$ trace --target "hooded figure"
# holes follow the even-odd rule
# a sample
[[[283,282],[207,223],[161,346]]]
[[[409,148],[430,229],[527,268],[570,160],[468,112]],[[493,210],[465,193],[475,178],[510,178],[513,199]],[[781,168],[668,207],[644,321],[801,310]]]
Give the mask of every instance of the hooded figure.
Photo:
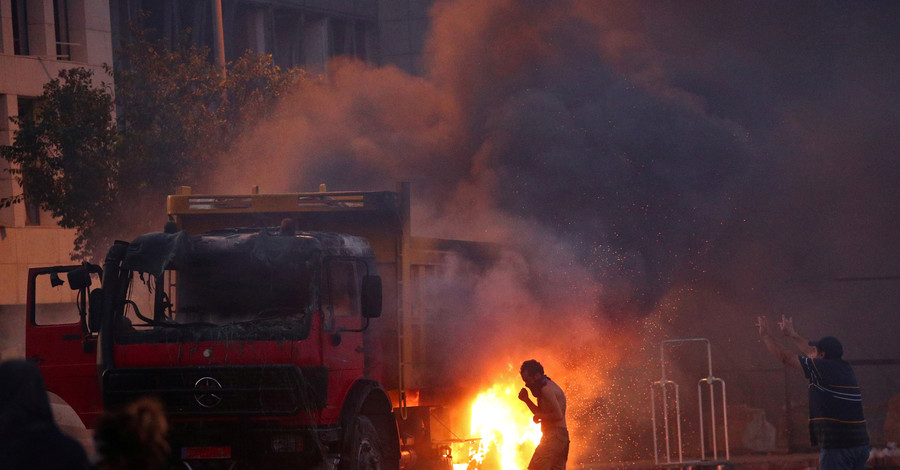
[[[45,469],[74,470],[82,470],[91,468],[86,452],[78,441],[62,433],[54,421],[44,381],[41,372],[35,364],[22,360],[13,360],[0,363],[0,468],[12,470],[41,470]]]

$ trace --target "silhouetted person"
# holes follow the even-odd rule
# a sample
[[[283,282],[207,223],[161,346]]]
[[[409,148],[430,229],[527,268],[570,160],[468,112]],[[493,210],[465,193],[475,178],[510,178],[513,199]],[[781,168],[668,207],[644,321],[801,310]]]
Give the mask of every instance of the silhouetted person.
[[[852,368],[848,363],[842,360],[843,350],[841,343],[835,337],[827,336],[817,341],[809,341],[794,330],[792,320],[783,316],[779,325],[783,333],[801,354],[797,353],[780,343],[774,341],[768,329],[768,324],[765,316],[760,316],[757,323],[760,337],[769,351],[782,362],[789,366],[802,370],[809,382],[809,428],[811,446],[821,446],[819,470],[865,470],[870,450],[860,390]]]
[[[85,451],[79,442],[63,433],[54,421],[44,381],[41,372],[35,364],[22,360],[13,360],[0,363],[0,468],[11,470],[86,470],[91,467]]]
[[[565,420],[566,402],[565,394],[559,386],[544,374],[544,370],[541,364],[535,360],[527,360],[520,366],[520,374],[527,387],[520,390],[518,398],[526,404],[534,415],[534,421],[541,424],[542,437],[533,455],[528,467],[529,470],[565,470],[569,447],[569,437]],[[537,399],[537,404],[533,403],[528,394],[528,389]]]
[[[97,451],[101,459],[98,465],[100,470],[157,470],[166,468],[169,457],[170,449],[167,439],[168,425],[161,405],[157,400],[150,398],[141,398],[119,410],[105,412],[97,421],[94,431],[94,439]]]

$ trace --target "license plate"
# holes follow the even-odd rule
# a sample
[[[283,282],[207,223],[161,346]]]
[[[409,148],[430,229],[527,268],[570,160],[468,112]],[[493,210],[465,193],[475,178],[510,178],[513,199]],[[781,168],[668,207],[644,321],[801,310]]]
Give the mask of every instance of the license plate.
[[[181,450],[181,456],[182,460],[201,459],[227,459],[231,457],[231,447],[219,447],[183,447]]]

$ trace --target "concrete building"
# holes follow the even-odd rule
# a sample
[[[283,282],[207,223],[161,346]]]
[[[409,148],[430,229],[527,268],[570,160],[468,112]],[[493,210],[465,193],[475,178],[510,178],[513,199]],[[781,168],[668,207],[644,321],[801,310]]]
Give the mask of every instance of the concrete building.
[[[225,58],[229,62],[248,50],[272,55],[276,64],[283,67],[299,66],[320,71],[329,58],[337,56],[353,56],[377,65],[394,65],[413,74],[421,70],[420,61],[429,20],[427,15],[432,0],[221,0]],[[148,13],[143,24],[157,35],[173,44],[183,39],[215,49],[216,10],[214,1],[152,0],[110,0],[114,47],[127,36],[129,24],[141,18],[142,12]]]
[[[35,97],[41,95],[43,84],[57,76],[61,69],[79,67],[93,69],[96,78],[103,79],[105,75],[101,65],[113,61],[108,0],[0,0],[0,146],[12,143],[14,128],[8,117],[32,112]],[[20,326],[24,320],[22,315],[25,298],[26,273],[29,267],[71,263],[69,255],[73,245],[73,231],[61,229],[49,214],[43,213],[27,201],[0,210],[0,357],[22,355]],[[20,194],[21,190],[9,173],[7,161],[0,159],[0,198]],[[62,302],[68,300],[69,293],[60,291],[60,298],[47,300]]]

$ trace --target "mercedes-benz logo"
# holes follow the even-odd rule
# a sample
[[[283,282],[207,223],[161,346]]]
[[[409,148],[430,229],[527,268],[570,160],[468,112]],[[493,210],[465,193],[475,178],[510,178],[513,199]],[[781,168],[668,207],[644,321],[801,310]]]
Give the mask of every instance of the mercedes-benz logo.
[[[207,376],[201,378],[195,382],[194,389],[200,393],[195,394],[194,398],[197,404],[204,408],[211,408],[215,407],[221,403],[222,397],[220,393],[222,386],[218,380],[212,377]]]

